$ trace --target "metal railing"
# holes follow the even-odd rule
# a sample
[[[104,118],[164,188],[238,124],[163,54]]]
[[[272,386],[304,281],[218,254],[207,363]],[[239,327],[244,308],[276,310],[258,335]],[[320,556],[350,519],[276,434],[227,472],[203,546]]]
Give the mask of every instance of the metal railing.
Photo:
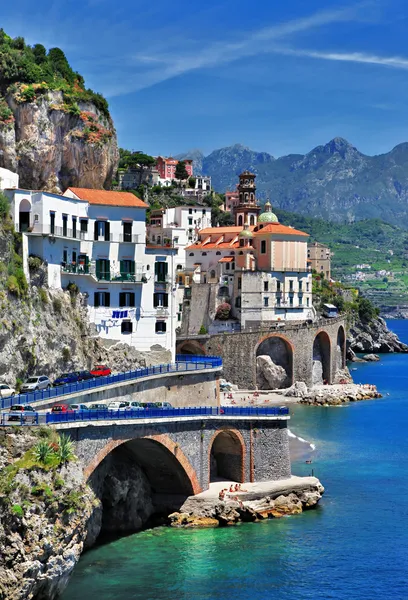
[[[289,415],[289,407],[236,407],[224,406],[222,407],[196,407],[174,408],[147,408],[124,410],[86,410],[70,411],[62,413],[32,413],[24,415],[24,410],[20,413],[2,413],[1,418],[1,425],[15,425],[30,426],[42,424],[52,424],[71,423],[89,421],[111,421],[135,419],[164,419],[169,420],[175,418],[200,416],[204,417],[211,416],[223,418],[236,417],[284,417]],[[11,415],[13,420],[9,420]]]
[[[119,242],[122,243],[133,243],[137,244],[139,241],[139,237],[138,235],[126,234],[120,234],[119,238]]]
[[[176,362],[171,364],[166,364],[143,368],[108,376],[100,377],[84,381],[37,391],[29,393],[16,394],[15,396],[7,398],[0,399],[0,409],[6,409],[13,405],[20,405],[31,404],[50,399],[61,399],[65,396],[71,394],[84,391],[91,391],[98,388],[127,381],[131,381],[162,374],[173,373],[182,373],[199,370],[218,368],[222,367],[222,359],[219,357],[197,356],[183,355],[182,359],[177,355]]]
[[[117,271],[112,270],[108,271],[97,271],[94,263],[86,265],[78,265],[68,264],[61,263],[61,273],[77,275],[90,275],[98,281],[106,281],[114,283],[119,283],[126,282],[133,283],[147,283],[147,278],[146,274],[143,270],[136,268],[135,273],[120,273]]]

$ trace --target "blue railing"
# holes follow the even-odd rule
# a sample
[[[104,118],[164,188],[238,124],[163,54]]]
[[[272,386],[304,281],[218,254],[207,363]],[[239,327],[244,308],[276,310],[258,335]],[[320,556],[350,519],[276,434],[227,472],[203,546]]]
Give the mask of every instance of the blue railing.
[[[136,419],[169,419],[196,416],[218,416],[222,418],[241,416],[255,417],[270,416],[289,416],[289,407],[225,407],[196,407],[174,408],[150,408],[135,410],[88,410],[72,411],[64,413],[31,413],[27,414],[5,413],[1,414],[1,425],[21,425],[54,424],[76,422],[108,420],[109,421]],[[17,420],[8,421],[11,414]]]
[[[4,409],[17,404],[33,404],[37,402],[54,398],[59,399],[67,395],[83,391],[92,390],[101,387],[151,376],[170,373],[180,372],[184,372],[222,367],[222,359],[219,357],[212,357],[206,356],[200,357],[189,355],[176,355],[176,363],[159,365],[134,370],[75,383],[63,385],[58,387],[28,393],[24,393],[0,400],[0,408]]]

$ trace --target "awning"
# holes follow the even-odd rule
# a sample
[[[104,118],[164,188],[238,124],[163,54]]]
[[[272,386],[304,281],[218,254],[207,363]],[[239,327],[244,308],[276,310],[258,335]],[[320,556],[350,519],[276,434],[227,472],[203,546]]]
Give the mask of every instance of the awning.
[[[221,263],[229,263],[234,261],[235,259],[235,257],[229,256],[228,257],[224,257],[219,260],[218,262]]]
[[[202,263],[194,263],[193,265],[194,267],[201,266]]]

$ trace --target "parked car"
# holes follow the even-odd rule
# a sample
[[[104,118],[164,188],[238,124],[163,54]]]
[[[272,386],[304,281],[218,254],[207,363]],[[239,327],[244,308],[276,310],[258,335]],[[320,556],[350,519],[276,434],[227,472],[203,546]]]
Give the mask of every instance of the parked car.
[[[129,408],[132,410],[145,410],[145,408],[143,404],[139,402],[131,402]]]
[[[155,409],[159,408],[155,402],[146,402],[141,405],[146,409]]]
[[[44,376],[34,376],[29,378],[28,378],[21,388],[21,392],[33,392],[38,390],[49,389],[51,386],[51,382],[48,377]]]
[[[59,405],[54,405],[51,410],[52,413],[65,413],[70,411],[71,407],[65,404],[57,404]]]
[[[105,404],[99,403],[94,403],[96,404],[92,404],[89,408],[91,410],[108,410],[107,406]]]
[[[90,371],[84,370],[83,371],[79,371],[79,381],[89,380],[94,378],[94,376]]]
[[[156,408],[168,409],[172,409],[174,407],[168,402],[155,402]]]
[[[70,407],[73,411],[76,411],[89,410],[89,406],[88,408],[85,404],[71,404]]]
[[[111,374],[111,369],[108,367],[104,365],[96,365],[90,372],[93,377],[96,377],[107,376]]]
[[[54,386],[58,386],[67,384],[76,383],[79,381],[79,373],[77,370],[76,372],[61,374],[58,378],[54,380]]]
[[[15,389],[12,388],[6,384],[0,384],[0,398],[7,398],[11,397],[15,395]]]
[[[38,416],[34,408],[28,405],[15,405],[10,407],[10,413],[8,417],[8,421],[28,422],[35,423],[37,422],[37,418]]]
[[[107,406],[108,410],[128,410],[130,407],[130,403],[126,401],[112,401],[114,402],[110,402]]]

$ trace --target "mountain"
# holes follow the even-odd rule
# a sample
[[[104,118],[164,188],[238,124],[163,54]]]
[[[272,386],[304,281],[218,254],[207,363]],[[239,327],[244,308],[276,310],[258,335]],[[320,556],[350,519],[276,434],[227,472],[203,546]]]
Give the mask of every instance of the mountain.
[[[119,159],[116,135],[106,99],[86,87],[83,77],[71,68],[62,50],[54,47],[48,51],[41,44],[27,45],[22,37],[12,39],[0,28],[0,166],[19,173],[21,188],[61,192],[70,186],[97,188],[109,187]]]
[[[343,138],[335,138],[328,143],[315,148],[305,155],[295,154],[282,157],[277,159],[266,153],[255,152],[240,145],[236,145],[216,150],[202,159],[202,174],[211,175],[214,189],[220,192],[235,188],[238,173],[248,168],[257,174],[258,197],[262,200],[269,196],[273,205],[286,210],[339,222],[350,222],[363,219],[379,218],[392,224],[408,228],[408,143],[402,143],[386,154],[375,156],[364,155]]]

